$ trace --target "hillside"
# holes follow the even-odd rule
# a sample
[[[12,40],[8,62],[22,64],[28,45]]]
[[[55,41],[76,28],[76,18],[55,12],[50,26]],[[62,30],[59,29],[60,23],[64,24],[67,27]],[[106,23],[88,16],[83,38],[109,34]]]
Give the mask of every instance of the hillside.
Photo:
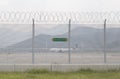
[[[99,49],[103,49],[103,29],[100,29],[88,27],[76,27],[78,28],[73,28],[75,29],[71,30],[71,47],[73,48],[77,48],[75,47],[86,50],[88,49],[92,49],[96,50]],[[63,33],[65,34],[57,35],[52,35],[40,34],[35,37],[35,48],[61,48],[68,47],[68,42],[54,42],[53,43],[52,38],[61,37],[66,37],[67,39],[68,33]],[[120,28],[108,28],[107,31],[107,38],[106,45],[107,45],[106,47],[111,50],[112,49],[119,50],[120,48],[120,38],[119,36],[120,32]],[[17,48],[31,48],[32,44],[32,42],[31,38],[26,40],[25,40],[16,44],[10,46],[8,47]]]

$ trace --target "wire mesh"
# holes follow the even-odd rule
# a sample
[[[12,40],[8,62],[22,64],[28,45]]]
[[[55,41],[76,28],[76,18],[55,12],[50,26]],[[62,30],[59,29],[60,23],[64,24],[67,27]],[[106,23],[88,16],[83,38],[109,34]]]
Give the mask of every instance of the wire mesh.
[[[120,32],[120,23],[119,25],[120,17],[120,13],[118,12],[0,12],[0,64],[25,64],[32,63],[32,19],[35,19],[35,40],[34,44],[35,64],[52,63],[56,64],[56,63],[60,64],[64,64],[68,63],[69,59],[68,48],[68,41],[66,42],[56,42],[52,41],[52,38],[67,38],[68,40],[68,33],[69,19],[71,19],[71,47],[70,45],[71,53],[70,59],[71,64],[84,64],[105,63],[104,60],[104,22],[105,18],[107,20],[106,31],[106,60],[107,63],[120,63],[120,40],[119,36]]]

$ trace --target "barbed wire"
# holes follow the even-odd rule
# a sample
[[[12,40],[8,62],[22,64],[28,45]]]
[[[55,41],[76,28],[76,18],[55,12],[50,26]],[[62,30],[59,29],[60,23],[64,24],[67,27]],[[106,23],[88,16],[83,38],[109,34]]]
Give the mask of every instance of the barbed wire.
[[[36,23],[39,23],[37,24],[41,23],[50,24],[48,23],[52,24],[50,23],[54,24],[59,23],[61,24],[68,23],[68,20],[71,19],[72,21],[72,23],[77,24],[99,24],[103,23],[104,19],[107,19],[107,23],[110,24],[120,24],[120,12],[15,12],[11,11],[13,12],[7,11],[5,12],[1,11],[0,14],[0,23],[24,23],[22,24],[26,23],[24,24],[32,23],[32,19],[34,18]]]

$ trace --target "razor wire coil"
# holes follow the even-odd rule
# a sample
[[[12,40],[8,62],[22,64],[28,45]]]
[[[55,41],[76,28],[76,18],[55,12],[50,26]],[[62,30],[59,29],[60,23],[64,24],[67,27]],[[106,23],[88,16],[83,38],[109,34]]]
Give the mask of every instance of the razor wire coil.
[[[53,23],[68,23],[69,19],[71,19],[73,24],[78,24],[76,23],[81,24],[99,24],[103,23],[103,20],[106,19],[107,19],[107,23],[110,24],[119,24],[120,22],[120,12],[13,12],[7,11],[5,12],[0,12],[0,23],[24,23],[28,24],[26,23],[31,23],[33,18],[35,19],[35,22],[39,24],[40,23],[46,23],[44,24]]]

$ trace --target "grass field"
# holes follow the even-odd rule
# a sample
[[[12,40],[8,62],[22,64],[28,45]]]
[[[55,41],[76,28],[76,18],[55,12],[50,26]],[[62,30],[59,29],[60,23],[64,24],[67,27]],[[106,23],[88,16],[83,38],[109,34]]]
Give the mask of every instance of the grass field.
[[[84,70],[73,72],[50,72],[46,70],[29,70],[31,71],[21,72],[0,72],[0,79],[120,79],[120,71],[98,71]]]

